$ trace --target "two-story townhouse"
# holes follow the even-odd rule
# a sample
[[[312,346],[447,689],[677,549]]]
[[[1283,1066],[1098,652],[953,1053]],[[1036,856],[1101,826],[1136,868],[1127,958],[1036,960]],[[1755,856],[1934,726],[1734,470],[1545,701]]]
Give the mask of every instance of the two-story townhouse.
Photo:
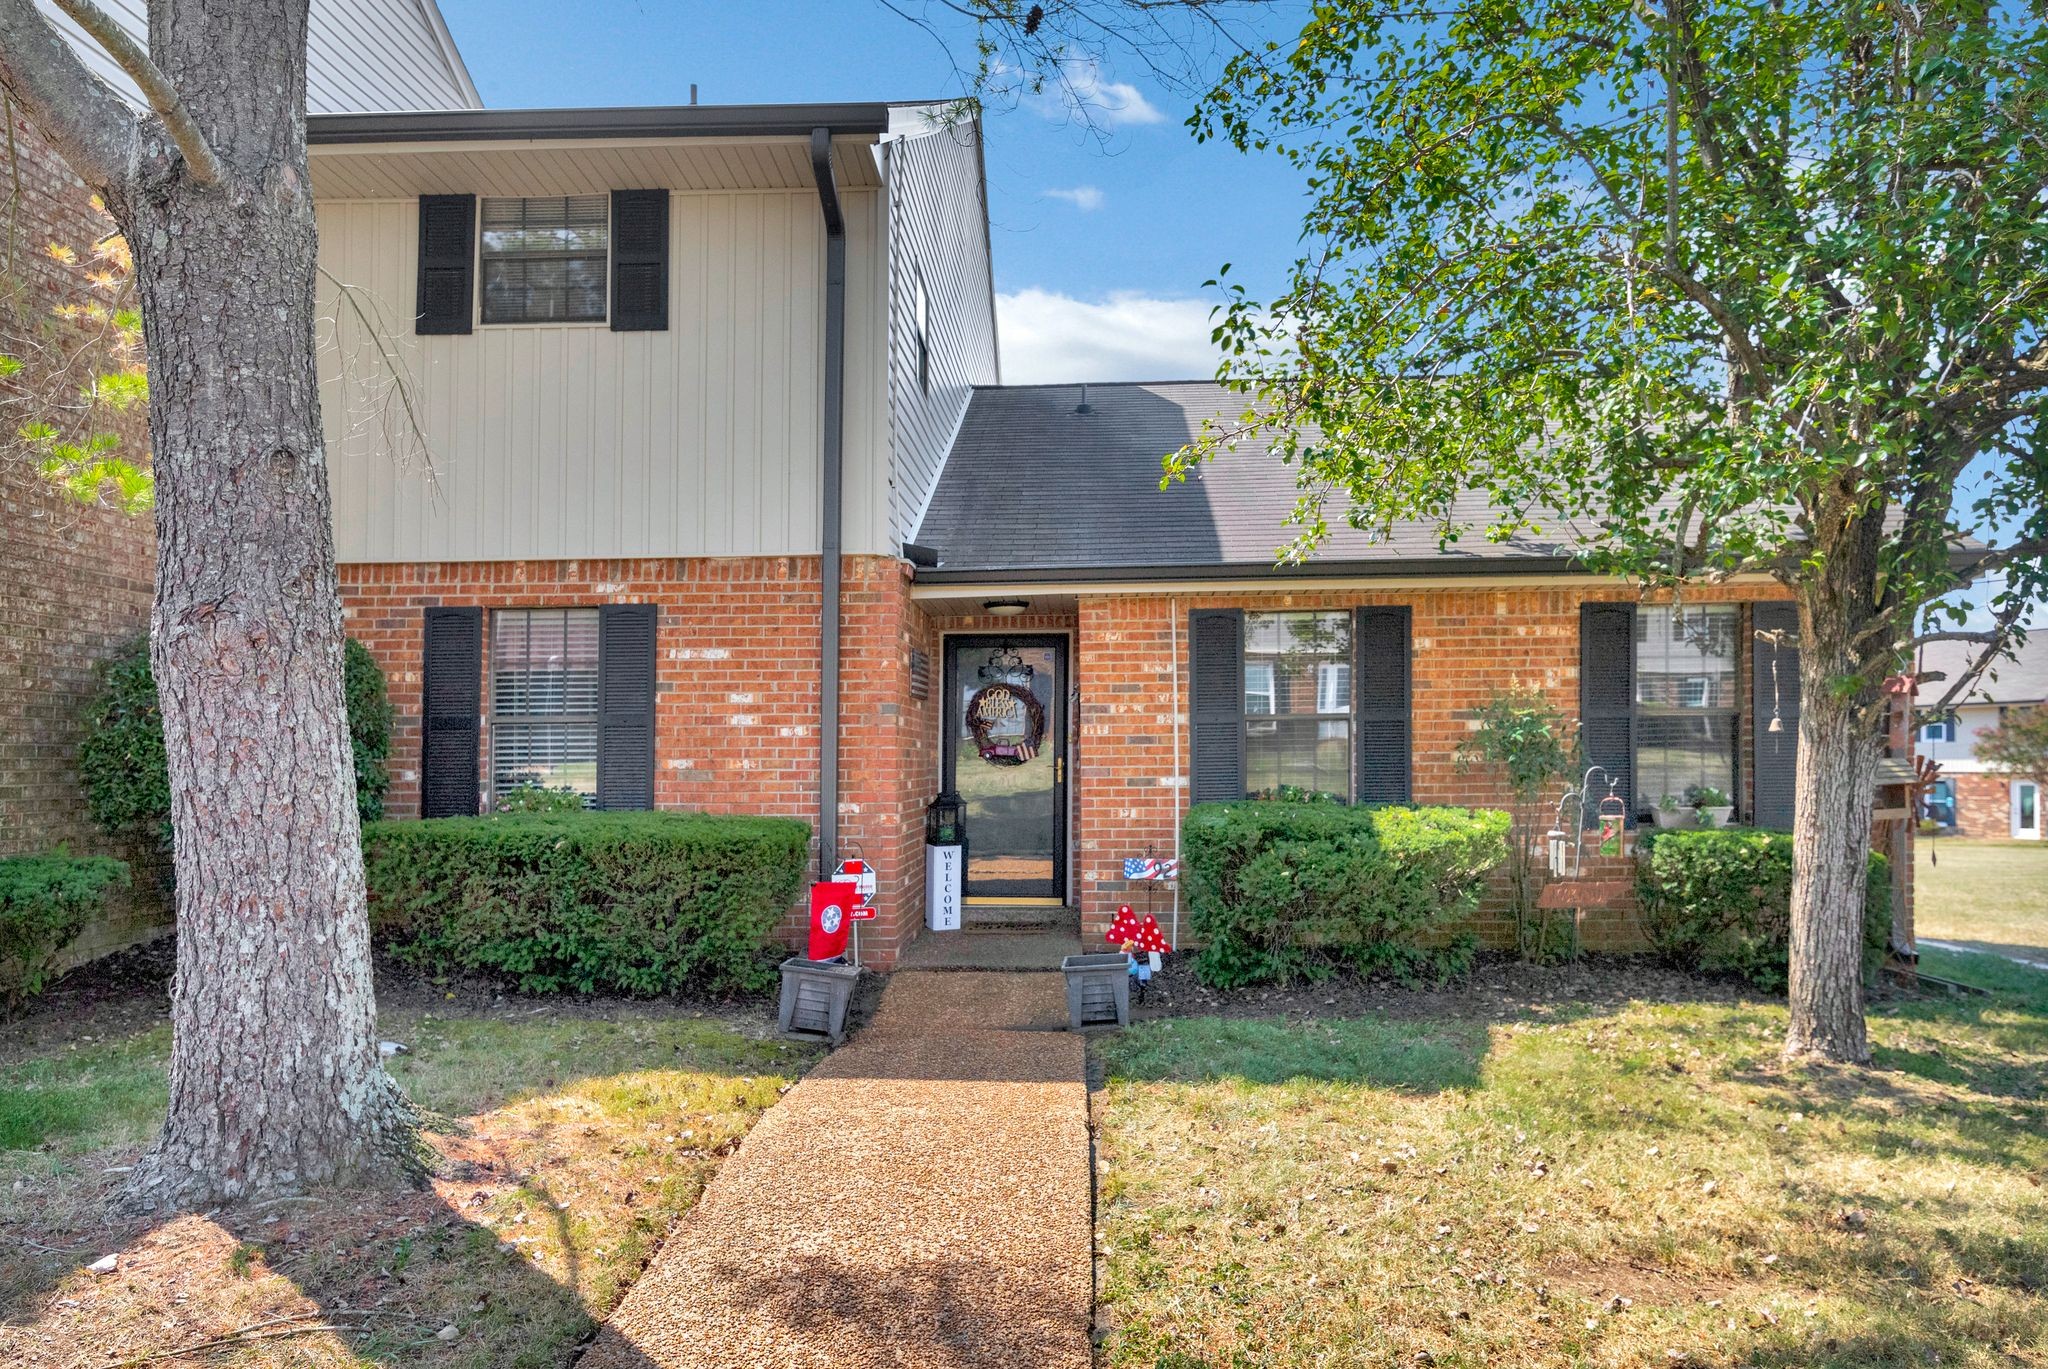
[[[2011,658],[1998,660],[1945,716],[1923,720],[1916,737],[1918,752],[1939,764],[1941,773],[1927,796],[1926,813],[1958,836],[1976,838],[2042,839],[2044,796],[2038,779],[2000,773],[1977,756],[1977,739],[2018,709],[2048,707],[2048,634],[2036,630]],[[1970,665],[1976,647],[1968,643],[1941,642],[1925,647],[1920,668],[1924,674],[1942,676],[1920,686],[1916,703],[1932,709],[1947,692],[1948,684]]]
[[[75,852],[116,850],[146,871],[158,858],[147,842],[113,842],[90,821],[74,759],[84,716],[96,686],[95,666],[147,628],[157,548],[150,518],[79,503],[40,475],[34,462],[17,450],[0,455],[0,855],[26,854],[65,845]],[[308,104],[313,111],[474,108],[482,103],[434,0],[312,0],[309,17]],[[10,128],[7,275],[0,293],[0,351],[14,352],[25,335],[67,338],[66,354],[80,342],[52,312],[81,298],[80,266],[68,266],[45,250],[54,244],[90,264],[93,246],[114,230],[86,187],[16,108]],[[150,936],[167,925],[168,911],[145,872],[131,898],[106,922],[89,928],[70,951],[75,959],[101,954]],[[140,94],[114,61],[48,0],[40,6],[93,72],[139,106]],[[146,0],[101,0],[101,8],[139,42],[148,43]],[[146,413],[137,408],[106,423],[129,454],[147,450]]]
[[[857,850],[879,868],[879,915],[862,948],[869,964],[892,964],[923,925],[923,810],[941,792],[965,803],[969,922],[1055,924],[1074,908],[1092,931],[1145,888],[1124,880],[1126,858],[1170,855],[1188,802],[1298,789],[1372,802],[1487,803],[1499,791],[1456,759],[1474,711],[1496,688],[1533,687],[1584,724],[1585,745],[1634,821],[1665,794],[1722,789],[1745,820],[1789,826],[1799,705],[1793,609],[1775,582],[1739,579],[1671,601],[1583,570],[1565,532],[1443,550],[1420,524],[1378,539],[1342,526],[1307,565],[1274,565],[1297,490],[1287,467],[1250,444],[1162,492],[1159,459],[1242,403],[1213,384],[999,385],[979,123],[968,107],[868,105],[499,112],[310,120],[325,272],[409,323],[393,344],[410,376],[403,440],[392,439],[392,396],[331,364],[326,399],[347,626],[386,664],[396,708],[394,814],[470,814],[531,783],[576,789],[594,805],[780,813],[814,822],[823,859]],[[1596,944],[1636,944],[1632,913],[1609,907],[1587,927]],[[1911,839],[1900,792],[1885,794],[1880,842],[1897,856]]]

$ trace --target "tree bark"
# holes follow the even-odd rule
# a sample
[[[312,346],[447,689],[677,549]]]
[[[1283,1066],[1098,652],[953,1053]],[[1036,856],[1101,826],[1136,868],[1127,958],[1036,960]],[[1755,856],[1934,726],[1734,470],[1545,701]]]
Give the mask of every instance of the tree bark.
[[[1795,802],[1789,969],[1790,1019],[1785,1047],[1786,1057],[1861,1064],[1870,1062],[1864,1015],[1862,932],[1879,741],[1875,728],[1880,697],[1854,644],[1860,631],[1870,621],[1880,527],[1876,518],[1855,521],[1823,555],[1821,577],[1802,586],[1800,608],[1801,712]]]
[[[151,649],[166,735],[174,829],[178,948],[168,1120],[123,1194],[133,1209],[182,1208],[400,1176],[414,1169],[414,1115],[378,1057],[360,839],[342,693],[342,633],[314,353],[316,237],[304,139],[306,0],[154,0],[150,48],[228,171],[224,184],[200,185],[157,124],[145,128],[143,175],[109,202],[132,248],[147,342],[159,554]]]

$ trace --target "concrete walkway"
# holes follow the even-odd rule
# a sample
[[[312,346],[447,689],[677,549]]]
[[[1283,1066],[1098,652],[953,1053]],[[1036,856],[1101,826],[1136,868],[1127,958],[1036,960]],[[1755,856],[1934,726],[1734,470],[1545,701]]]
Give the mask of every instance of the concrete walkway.
[[[2048,971],[2048,960],[2033,958],[2020,952],[2033,949],[1989,944],[1974,944],[1921,937],[1917,939],[1916,945],[1960,953],[1986,955],[2007,960],[2025,967],[2038,970]]]
[[[872,1024],[813,1071],[756,1125],[627,1296],[580,1366],[584,1369],[750,1369],[756,1366],[1036,1367],[1086,1369],[1092,1308],[1090,1159],[1082,1040],[1064,1032],[1064,987],[1058,974],[991,974],[901,972],[890,981]]]

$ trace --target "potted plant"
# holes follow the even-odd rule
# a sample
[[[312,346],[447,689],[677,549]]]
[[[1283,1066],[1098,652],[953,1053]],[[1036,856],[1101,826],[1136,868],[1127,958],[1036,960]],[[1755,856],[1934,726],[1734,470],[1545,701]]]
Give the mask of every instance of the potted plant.
[[[1732,802],[1724,792],[1710,786],[1694,785],[1687,788],[1684,802],[1696,814],[1697,825],[1707,828],[1725,827],[1731,819],[1733,812]]]
[[[1698,815],[1694,809],[1682,806],[1677,795],[1665,793],[1649,815],[1654,826],[1661,829],[1676,829],[1687,828],[1697,825]]]

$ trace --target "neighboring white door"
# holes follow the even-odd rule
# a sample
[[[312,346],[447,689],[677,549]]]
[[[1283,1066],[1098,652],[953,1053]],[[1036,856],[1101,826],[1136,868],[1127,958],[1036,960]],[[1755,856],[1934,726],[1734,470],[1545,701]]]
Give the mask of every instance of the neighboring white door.
[[[2043,828],[2040,788],[2034,781],[2014,781],[2011,786],[2011,830],[2013,838],[2028,839],[2041,839]]]

